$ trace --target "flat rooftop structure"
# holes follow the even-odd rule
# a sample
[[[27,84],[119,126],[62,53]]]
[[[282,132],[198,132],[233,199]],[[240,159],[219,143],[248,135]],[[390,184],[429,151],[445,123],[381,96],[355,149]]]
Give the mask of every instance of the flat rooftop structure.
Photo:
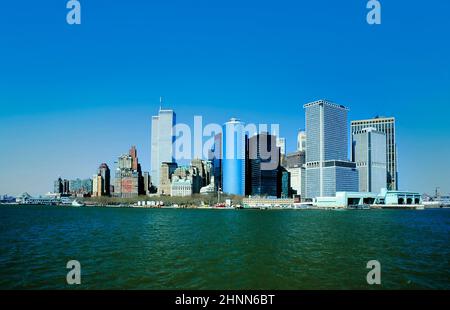
[[[303,108],[306,108],[311,107],[317,105],[326,105],[330,106],[344,110],[348,111],[350,109],[342,105],[337,104],[327,100],[321,99],[323,100],[319,100],[308,103],[303,106]]]
[[[369,124],[378,123],[393,122],[395,121],[395,117],[374,117],[374,118],[359,120],[353,120],[351,121],[351,125],[358,125]]]

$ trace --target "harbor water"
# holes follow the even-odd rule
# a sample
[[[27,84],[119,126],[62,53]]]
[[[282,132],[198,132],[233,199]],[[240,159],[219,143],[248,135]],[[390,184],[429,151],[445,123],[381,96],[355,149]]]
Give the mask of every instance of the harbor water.
[[[383,210],[351,211],[288,210],[282,211],[158,209],[82,207],[30,206],[0,206],[0,289],[450,289],[450,209],[423,210]],[[66,265],[69,260],[78,260],[81,265],[81,285],[71,286],[66,283]],[[381,263],[381,285],[367,285],[367,263],[372,259]]]

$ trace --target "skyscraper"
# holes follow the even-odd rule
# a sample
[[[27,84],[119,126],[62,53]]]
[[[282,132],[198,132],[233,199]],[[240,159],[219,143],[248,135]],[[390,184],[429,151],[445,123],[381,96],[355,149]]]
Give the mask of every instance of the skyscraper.
[[[115,179],[115,196],[126,198],[133,197],[143,194],[143,181],[142,172],[138,161],[136,148],[132,146],[128,154],[125,154],[119,157],[117,164]]]
[[[149,174],[149,172],[143,172],[143,176],[144,192],[145,195],[149,195],[151,192],[151,178]]]
[[[223,125],[223,134],[222,153],[223,157],[222,162],[222,176],[223,192],[243,196],[245,195],[246,175],[246,167],[245,163],[246,159],[246,140],[244,123],[235,118],[232,118]]]
[[[369,127],[373,127],[378,131],[385,133],[386,137],[386,156],[387,174],[386,187],[390,190],[397,190],[398,188],[397,156],[396,144],[395,127],[395,117],[376,117],[372,119],[362,120],[356,120],[351,122],[351,128],[352,138],[354,133],[358,132],[365,128]]]
[[[259,196],[271,196],[275,197],[279,195],[280,190],[279,177],[280,147],[276,146],[277,137],[264,132],[253,136],[248,140],[249,154],[248,166],[249,188],[249,194]]]
[[[347,116],[348,108],[325,100],[319,100],[304,105],[306,116],[306,133],[307,137],[306,144],[306,194],[307,198],[313,198],[321,196],[334,196],[337,191],[358,191],[358,174],[355,163],[348,161],[348,131]]]
[[[98,174],[94,174],[92,178],[92,196],[95,197],[99,196],[98,193]]]
[[[104,196],[103,193],[104,185],[104,181],[101,175],[97,175],[97,183],[96,181],[97,187],[97,196]]]
[[[303,153],[306,149],[306,132],[302,130],[301,129],[298,133],[297,138],[297,151],[303,151]]]
[[[163,162],[165,163],[161,163],[160,174],[160,184],[158,188],[158,194],[161,195],[171,195],[171,189],[172,177],[174,173],[177,168],[177,164],[176,163],[168,162],[169,163]]]
[[[160,175],[161,163],[166,162],[171,163],[175,162],[173,148],[173,144],[175,140],[174,131],[174,127],[176,123],[176,115],[174,111],[160,108],[159,115],[152,117],[151,144],[151,178],[152,182],[155,186],[159,186],[160,180]]]
[[[99,167],[98,171],[98,175],[100,175],[102,179],[102,181],[101,192],[97,194],[99,194],[99,196],[110,196],[110,170],[107,164],[106,163],[102,163]]]
[[[381,189],[386,187],[387,170],[386,169],[386,135],[382,132],[377,131],[375,128],[365,128],[352,134],[352,159],[356,164],[359,174],[359,191],[366,192],[381,193]]]
[[[305,156],[305,151],[297,151],[286,155],[286,156],[282,164],[284,168],[286,168],[289,173],[289,180],[291,189],[295,192],[296,195],[300,195],[303,200],[305,197],[305,185],[306,179]]]
[[[63,180],[60,178],[58,178],[54,183],[54,188],[53,192],[57,194],[62,194],[63,192]]]

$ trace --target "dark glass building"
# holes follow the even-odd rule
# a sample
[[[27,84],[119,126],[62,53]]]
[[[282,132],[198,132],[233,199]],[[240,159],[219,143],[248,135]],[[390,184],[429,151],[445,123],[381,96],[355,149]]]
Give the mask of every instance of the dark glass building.
[[[102,163],[99,168],[98,171],[98,176],[99,174],[102,178],[102,181],[101,196],[109,196],[111,195],[110,188],[111,183],[110,182],[110,170],[107,164],[106,163]]]
[[[248,176],[248,183],[246,187],[249,195],[256,196],[268,196],[279,197],[280,195],[279,175],[280,161],[280,148],[276,146],[276,136],[265,133],[260,133],[248,139],[248,168],[247,172]]]

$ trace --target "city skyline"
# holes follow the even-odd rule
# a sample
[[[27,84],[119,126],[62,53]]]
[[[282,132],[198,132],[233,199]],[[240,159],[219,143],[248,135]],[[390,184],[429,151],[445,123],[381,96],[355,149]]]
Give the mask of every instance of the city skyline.
[[[349,107],[349,120],[369,119],[377,115],[396,117],[399,183],[401,189],[432,193],[437,186],[443,194],[450,193],[450,168],[442,164],[450,154],[450,147],[446,143],[450,129],[447,120],[450,77],[450,46],[440,35],[449,22],[444,15],[450,5],[438,0],[427,6],[385,3],[383,24],[375,28],[365,24],[365,3],[343,7],[337,3],[327,2],[328,11],[323,11],[324,2],[301,4],[287,1],[288,10],[273,7],[265,3],[250,2],[244,9],[232,0],[226,4],[208,4],[200,1],[196,11],[181,2],[176,5],[161,3],[139,3],[137,8],[114,6],[106,7],[94,2],[83,3],[84,18],[82,25],[72,28],[65,23],[65,6],[44,3],[33,12],[39,18],[29,19],[19,3],[7,3],[8,14],[0,20],[0,31],[6,47],[0,50],[0,64],[3,73],[0,77],[0,137],[3,145],[0,154],[0,194],[41,194],[52,190],[54,180],[61,176],[69,179],[90,178],[101,162],[115,168],[114,161],[133,144],[139,149],[143,171],[150,171],[150,119],[158,112],[160,95],[165,97],[163,107],[176,110],[178,122],[191,124],[194,115],[204,115],[205,121],[223,124],[233,116],[245,122],[280,124],[280,136],[286,139],[286,152],[295,151],[297,131],[305,127],[302,104],[324,97]],[[339,46],[330,53],[328,48],[318,48],[323,46]],[[420,17],[421,22],[412,24],[408,20]],[[122,42],[118,47],[112,37]]]
[[[295,139],[295,145],[291,145],[294,143],[290,143],[289,148],[287,154],[294,155],[296,154],[298,143],[297,145],[298,139]],[[76,175],[66,179],[65,177],[64,180],[71,181],[73,180],[71,179],[85,179],[85,176],[81,175]],[[348,130],[345,131],[350,133],[348,134],[351,136],[352,134],[349,128],[351,124],[352,123],[356,121],[348,119],[350,120],[346,121],[348,129]],[[305,105],[314,104],[318,102],[325,102],[329,104],[333,104],[335,103],[325,100],[320,100],[314,101]],[[351,150],[352,146],[350,144],[350,150],[348,152],[347,156],[349,161],[352,161],[351,154]],[[112,161],[113,165],[114,169],[118,164],[117,159],[116,159]],[[52,185],[49,185],[50,190],[49,188],[48,192],[51,192],[51,189],[54,188],[54,184],[52,182]],[[170,111],[174,113],[174,115],[176,111],[173,109],[162,110],[164,111]],[[174,163],[178,163],[183,162],[183,160],[179,161],[179,160],[174,159]],[[38,194],[43,194],[46,192],[38,192]],[[422,192],[431,194],[434,192]],[[345,145],[349,145],[348,141],[345,143]],[[29,191],[23,191],[19,193],[27,192],[31,192]],[[347,107],[340,106],[343,107],[341,108],[347,109]],[[283,127],[281,123],[280,125],[281,129]],[[151,165],[152,164],[148,165],[150,171],[150,167]],[[19,195],[18,193],[14,193],[12,194]],[[375,120],[378,118],[373,118],[371,119]],[[351,139],[351,137],[347,137],[349,138],[347,139]],[[102,163],[103,166],[106,163]],[[224,124],[224,125],[228,122],[225,122]],[[298,135],[298,131],[297,131],[297,137]],[[58,176],[59,178],[62,176]],[[205,140],[205,138],[202,139]],[[380,116],[375,116],[378,117]],[[205,159],[207,158],[202,158]],[[444,194],[446,193],[441,193]]]

